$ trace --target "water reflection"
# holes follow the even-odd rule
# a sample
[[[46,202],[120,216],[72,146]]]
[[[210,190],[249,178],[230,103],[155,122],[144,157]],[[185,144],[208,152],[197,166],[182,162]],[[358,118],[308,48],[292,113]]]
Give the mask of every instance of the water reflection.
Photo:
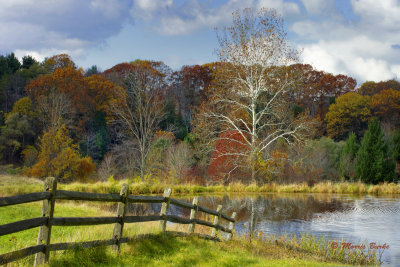
[[[315,194],[271,194],[267,195],[245,196],[203,197],[201,203],[221,204],[225,206],[224,212],[240,211],[235,229],[238,234],[247,234],[252,231],[268,234],[292,234],[299,235],[307,233],[311,233],[317,236],[339,240],[344,239],[355,244],[368,244],[372,242],[389,245],[390,249],[383,251],[383,257],[384,263],[400,267],[400,201],[394,198],[386,197],[333,195]]]
[[[234,195],[200,196],[199,201],[200,205],[215,209],[219,204],[223,205],[223,212],[229,215],[234,211],[238,213],[235,230],[238,235],[248,234],[252,231],[267,234],[293,234],[300,235],[306,233],[311,233],[317,236],[323,236],[338,240],[344,239],[355,244],[375,242],[383,245],[385,243],[391,247],[383,253],[384,263],[394,266],[400,266],[400,202],[398,198],[386,197],[321,194],[266,194],[262,195]],[[161,204],[130,204],[128,208],[128,215],[140,215],[159,214]],[[184,209],[171,205],[169,213],[189,218],[190,210]],[[193,198],[183,198],[186,202],[191,202]]]

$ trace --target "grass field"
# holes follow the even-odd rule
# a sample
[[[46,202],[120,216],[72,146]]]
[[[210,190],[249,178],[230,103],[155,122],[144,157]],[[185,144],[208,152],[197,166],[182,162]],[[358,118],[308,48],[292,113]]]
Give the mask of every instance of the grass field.
[[[323,256],[313,255],[312,253],[293,250],[282,246],[264,243],[254,240],[251,245],[245,240],[239,239],[229,242],[220,242],[208,241],[194,237],[189,238],[158,234],[151,238],[133,243],[121,245],[121,251],[120,255],[113,254],[108,246],[92,249],[79,249],[71,251],[52,252],[50,258],[50,266],[161,266],[285,266],[336,266],[337,264],[326,262]],[[64,242],[85,241],[111,238],[114,225],[102,225],[100,226],[90,226],[53,227],[51,243]],[[41,202],[0,208],[0,225],[41,215]],[[38,228],[0,237],[0,254],[5,253],[25,247],[36,244]],[[55,216],[105,216],[112,215],[95,205],[81,204],[75,205],[71,202],[65,202],[56,204]],[[136,234],[158,232],[158,223],[125,224],[124,231],[124,236],[132,236]],[[11,265],[12,266],[23,266],[32,265],[34,257],[30,256]],[[172,230],[185,230],[176,226]]]
[[[50,266],[194,266],[342,266],[347,263],[358,264],[372,263],[376,264],[375,255],[361,253],[354,250],[331,250],[328,241],[322,243],[311,236],[298,240],[282,237],[271,237],[267,239],[255,238],[250,244],[246,238],[235,237],[234,241],[224,242],[208,241],[194,237],[176,237],[159,233],[158,222],[148,223],[125,224],[124,231],[124,236],[131,236],[144,233],[155,233],[152,238],[127,244],[123,244],[119,255],[112,253],[109,247],[52,252],[50,258]],[[100,225],[98,226],[85,226],[53,227],[51,243],[86,241],[112,238],[113,225]],[[92,216],[115,216],[115,212],[108,211],[104,204],[98,204],[91,202],[73,201],[57,201],[55,212],[55,217]],[[0,195],[2,196],[33,192],[43,190],[43,182],[36,179],[24,177],[2,175],[0,179]],[[0,208],[0,225],[41,215],[41,202],[30,203]],[[36,244],[38,229],[36,228],[0,237],[0,254],[19,249]],[[228,192],[259,192],[252,185],[248,186],[237,184],[226,187],[222,186],[204,187],[187,185],[179,186],[172,186],[175,194],[188,194]],[[67,190],[108,193],[113,192],[118,193],[124,181],[88,184],[77,183],[69,184],[60,184],[58,188]],[[131,186],[132,194],[160,194],[167,185],[155,185],[135,184]],[[31,256],[8,266],[31,266],[35,257]],[[186,226],[175,225],[168,225],[169,230],[186,231]],[[292,192],[286,187],[281,186],[279,190],[283,192]],[[196,231],[201,231],[205,228],[196,227]]]

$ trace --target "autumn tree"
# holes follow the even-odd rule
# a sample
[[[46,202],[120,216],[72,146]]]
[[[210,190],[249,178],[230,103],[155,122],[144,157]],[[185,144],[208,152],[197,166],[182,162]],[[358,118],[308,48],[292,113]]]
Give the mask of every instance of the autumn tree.
[[[243,137],[240,132],[236,131],[226,132],[221,133],[218,139],[215,143],[215,149],[213,152],[210,163],[208,167],[207,174],[215,181],[221,181],[225,183],[230,182],[234,179],[231,178],[236,178],[244,175],[242,165],[243,157],[239,156],[239,154],[247,152],[247,146],[243,144],[247,141]]]
[[[70,68],[76,69],[76,65],[75,64],[72,60],[70,56],[67,54],[59,54],[54,56],[53,56],[45,60],[45,63],[44,63],[46,67],[50,72],[54,72],[56,69],[69,67]]]
[[[75,68],[73,62],[62,60],[53,60],[58,67],[50,74],[43,75],[31,81],[26,87],[26,92],[33,100],[35,109],[39,115],[40,120],[42,124],[42,129],[46,131],[51,128],[56,128],[65,124],[73,137],[79,141],[81,151],[84,155],[88,155],[99,162],[108,150],[109,141],[108,134],[107,120],[110,115],[109,110],[109,103],[116,98],[117,85],[107,79],[103,75],[95,74],[85,77],[83,70]]]
[[[371,117],[370,105],[371,99],[369,96],[363,96],[358,94],[354,92],[350,92],[341,96],[336,99],[336,103],[331,105],[327,114],[326,115],[325,120],[327,124],[327,132],[328,136],[337,140],[344,140],[352,131],[356,134],[359,139],[362,136],[364,131],[367,127],[369,121]]]
[[[355,170],[355,177],[361,179],[363,182],[376,184],[385,181],[392,181],[394,177],[395,165],[392,156],[389,152],[388,145],[384,138],[384,135],[381,129],[380,122],[375,118],[370,121],[368,125],[368,129],[363,137],[360,148],[358,151],[357,156]]]
[[[68,127],[72,127],[71,125],[76,119],[77,110],[73,102],[74,99],[80,99],[77,97],[73,98],[69,96],[81,90],[80,86],[82,83],[76,80],[81,80],[81,74],[73,68],[57,68],[53,73],[41,76],[36,79],[31,81],[25,88],[28,95],[32,98],[44,130],[59,127],[64,124]]]
[[[46,129],[64,124],[70,129],[82,134],[86,131],[87,124],[97,111],[106,112],[108,109],[108,103],[115,98],[114,93],[116,85],[111,82],[102,76],[97,74],[85,78],[83,70],[69,66],[65,67],[58,67],[52,73],[38,77],[30,82],[25,88],[27,93],[33,100],[42,121],[44,129]]]
[[[392,89],[384,89],[379,93],[372,96],[371,104],[371,108],[375,116],[377,116],[381,121],[389,123],[395,126],[400,126],[400,91]]]
[[[202,98],[202,92],[210,85],[212,78],[213,69],[207,64],[203,65],[183,66],[180,70],[173,73],[172,78],[173,81],[170,88],[169,93],[173,95],[176,100],[178,112],[183,115],[182,116],[185,122],[188,131],[190,131],[190,124],[193,118],[194,113],[196,108],[200,105]]]
[[[112,103],[109,110],[112,112],[116,122],[120,124],[125,133],[137,143],[136,150],[138,153],[138,161],[136,166],[141,178],[144,179],[148,170],[147,161],[150,151],[155,131],[159,128],[159,124],[162,120],[164,116],[164,100],[163,98],[166,86],[165,81],[165,74],[163,70],[163,65],[158,62],[137,61],[130,63],[125,63],[114,66],[112,69],[105,71],[106,75],[123,86],[117,92],[117,98]],[[124,82],[120,81],[122,77]]]
[[[44,177],[53,176],[65,180],[76,180],[74,179],[82,180],[87,178],[89,174],[94,171],[95,167],[90,157],[81,158],[79,154],[78,147],[69,136],[69,133],[64,124],[57,128],[51,128],[43,134],[43,135],[40,139],[38,161],[32,168],[30,174],[36,177]]]
[[[383,90],[392,89],[398,91],[400,91],[400,82],[399,82],[395,80],[389,80],[385,81],[382,81],[378,82],[368,81],[364,82],[358,89],[358,93],[362,95],[366,95],[371,96],[378,94]]]
[[[23,97],[14,103],[12,110],[8,115],[16,113],[18,113],[21,115],[26,115],[29,119],[33,119],[37,117],[37,115],[34,109],[32,101],[29,97]]]
[[[220,81],[205,107],[202,115],[205,124],[197,127],[205,127],[214,136],[214,140],[225,139],[245,147],[242,151],[225,153],[219,150],[218,155],[236,156],[240,158],[243,165],[251,166],[251,181],[256,182],[256,173],[255,162],[258,154],[262,154],[265,160],[269,160],[271,145],[281,138],[290,144],[304,140],[310,130],[310,122],[303,113],[295,118],[286,99],[286,92],[292,88],[293,82],[287,77],[287,68],[283,67],[296,61],[298,53],[290,47],[287,41],[282,18],[273,10],[262,9],[258,12],[252,9],[233,12],[233,25],[227,28],[223,28],[219,35],[220,48],[216,50],[223,65],[216,77]],[[234,132],[242,136],[239,140],[224,134]]]
[[[308,107],[312,116],[318,117],[319,119],[323,121],[328,110],[329,106],[334,99],[348,92],[354,91],[356,84],[356,80],[353,78],[342,74],[336,75],[322,71],[315,70],[311,65],[305,64],[294,64],[290,66],[290,74],[300,76],[303,78],[299,79],[299,83],[296,85],[297,89],[292,92],[291,101],[304,108]]]

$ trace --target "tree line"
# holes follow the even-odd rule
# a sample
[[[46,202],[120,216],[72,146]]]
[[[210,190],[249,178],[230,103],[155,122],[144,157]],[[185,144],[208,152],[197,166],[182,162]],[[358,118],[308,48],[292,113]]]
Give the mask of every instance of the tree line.
[[[342,179],[357,180],[373,183],[397,180],[400,157],[400,83],[395,80],[363,83],[359,88],[354,78],[344,75],[334,75],[297,62],[300,53],[289,45],[283,25],[283,19],[275,10],[263,9],[258,11],[246,9],[234,12],[232,26],[219,29],[219,61],[201,65],[185,66],[175,71],[161,61],[138,60],[118,64],[102,72],[95,65],[86,70],[79,68],[67,54],[56,55],[39,62],[30,56],[23,57],[21,63],[13,53],[0,56],[0,147],[2,163],[14,165],[5,169],[37,177],[55,176],[64,181],[126,177],[139,181],[154,182],[226,183],[237,181],[258,183],[303,181],[313,183],[321,179],[338,180]]]

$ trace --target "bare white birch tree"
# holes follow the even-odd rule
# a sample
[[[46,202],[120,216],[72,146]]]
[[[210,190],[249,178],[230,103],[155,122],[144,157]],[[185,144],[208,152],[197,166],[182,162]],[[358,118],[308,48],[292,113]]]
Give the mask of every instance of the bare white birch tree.
[[[236,159],[236,163],[231,166],[246,165],[251,167],[251,181],[256,183],[256,160],[261,154],[265,160],[269,160],[272,145],[279,139],[284,139],[289,145],[304,140],[311,126],[311,122],[306,117],[301,115],[296,117],[293,113],[286,97],[288,92],[293,89],[295,83],[288,74],[286,66],[295,63],[298,57],[298,52],[290,47],[287,40],[282,18],[275,10],[265,9],[258,11],[251,9],[233,12],[233,26],[222,29],[218,35],[220,46],[217,53],[224,67],[217,75],[215,89],[203,111],[203,116],[209,125],[214,124],[209,128],[216,141],[223,139],[227,142],[236,145],[242,149],[225,149],[213,154],[219,157],[227,156]]]

